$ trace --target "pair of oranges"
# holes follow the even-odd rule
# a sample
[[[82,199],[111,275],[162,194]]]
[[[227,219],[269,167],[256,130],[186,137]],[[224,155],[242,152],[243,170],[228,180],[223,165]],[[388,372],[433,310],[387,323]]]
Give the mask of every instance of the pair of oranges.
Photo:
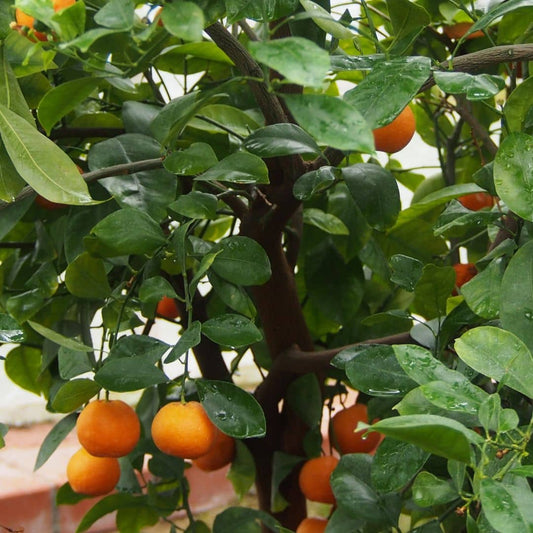
[[[76,426],[78,439],[82,447],[71,458],[67,466],[67,478],[73,490],[79,493],[94,496],[106,494],[114,489],[120,478],[120,469],[118,458],[129,454],[135,447],[139,441],[141,430],[139,419],[134,409],[121,400],[96,400],[89,403],[79,415]],[[165,453],[185,459],[192,459],[196,466],[205,471],[214,471],[232,462],[235,452],[235,444],[234,439],[223,433],[211,422],[200,402],[171,402],[160,409],[154,418],[152,425],[152,438],[157,447]]]

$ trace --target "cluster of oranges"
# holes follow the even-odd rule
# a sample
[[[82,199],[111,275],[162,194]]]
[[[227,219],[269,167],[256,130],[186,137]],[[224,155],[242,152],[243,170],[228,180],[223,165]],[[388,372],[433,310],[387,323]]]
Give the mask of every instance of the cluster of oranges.
[[[332,417],[330,429],[332,445],[341,455],[351,453],[373,453],[379,444],[382,436],[375,432],[365,435],[366,430],[355,431],[359,422],[368,423],[367,405],[356,403],[350,407],[344,408],[339,411]],[[334,455],[324,455],[307,460],[301,468],[299,476],[299,483],[300,489],[306,498],[311,501],[334,505],[336,501],[330,482],[331,475],[339,463],[338,457]],[[311,517],[304,519],[299,525],[295,533],[319,533],[324,532],[328,522],[326,519]]]
[[[131,453],[139,441],[141,430],[140,422],[134,409],[121,400],[93,400],[81,411],[76,424],[77,436],[82,447],[70,458],[67,467],[67,478],[72,489],[78,493],[93,496],[105,495],[114,489],[119,480],[121,471],[118,459]],[[200,402],[191,401],[187,403],[172,402],[162,407],[155,416],[151,428],[153,441],[160,450],[170,455],[193,460],[193,464],[205,471],[213,471],[221,468],[232,462],[235,452],[235,440],[221,431],[211,422]]]

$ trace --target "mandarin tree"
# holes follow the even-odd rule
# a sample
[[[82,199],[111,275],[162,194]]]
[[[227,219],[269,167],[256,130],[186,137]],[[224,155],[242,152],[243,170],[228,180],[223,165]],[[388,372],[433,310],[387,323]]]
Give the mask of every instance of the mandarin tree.
[[[162,518],[173,532],[173,511],[185,511],[192,531],[205,530],[188,503],[188,466],[211,452],[218,431],[233,441],[229,476],[239,497],[255,486],[258,510],[236,505],[221,512],[212,523],[214,531],[293,531],[306,519],[308,501],[298,482],[305,465],[334,461],[325,487],[331,488],[327,533],[374,531],[531,531],[531,412],[533,364],[533,287],[530,273],[533,256],[533,83],[529,75],[533,52],[530,1],[373,0],[342,2],[299,0],[171,0],[159,3],[128,0],[10,0],[0,3],[0,337],[5,372],[15,384],[43,397],[50,412],[63,414],[39,450],[36,467],[43,465],[95,401],[128,401],[141,425],[120,459],[121,482],[115,458],[93,458],[114,464],[107,480],[80,451],[57,495],[57,505],[69,505],[86,492],[117,489],[88,511],[78,531],[85,531],[105,512],[117,511],[117,527],[140,530]],[[346,431],[380,445],[375,449],[335,449],[326,431],[340,406],[354,404],[368,412]],[[456,289],[455,264],[474,264],[476,275]],[[491,202],[478,209],[462,202],[480,193]],[[158,305],[161,300],[174,303],[171,321]],[[377,141],[384,130],[393,144],[383,147]],[[464,33],[449,35],[449,27],[463,28]],[[178,448],[184,435],[188,450]]]

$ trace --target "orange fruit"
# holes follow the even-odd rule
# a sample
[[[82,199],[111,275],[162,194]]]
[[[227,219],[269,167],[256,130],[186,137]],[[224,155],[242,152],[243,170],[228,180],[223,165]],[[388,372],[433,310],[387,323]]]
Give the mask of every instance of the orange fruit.
[[[457,288],[459,288],[471,279],[477,274],[477,269],[474,263],[458,263],[453,265],[456,275],[456,279],[455,284]],[[457,290],[454,290],[453,294],[457,294]]]
[[[169,403],[162,407],[154,417],[151,428],[153,441],[158,448],[165,453],[186,459],[196,459],[207,453],[214,443],[216,432],[216,427],[209,418],[202,405],[194,400],[186,403],[176,402]]]
[[[414,114],[410,107],[406,106],[398,116],[390,123],[373,131],[375,146],[376,150],[391,153],[397,152],[404,148],[411,141],[416,129],[416,124]]]
[[[341,454],[354,453],[370,453],[374,451],[380,442],[381,436],[378,432],[369,433],[363,438],[366,430],[354,431],[359,422],[368,423],[367,405],[363,404],[355,404],[350,407],[340,410],[333,416],[331,422],[332,438],[332,442],[335,447]]]
[[[56,12],[62,9],[69,7],[74,4],[76,0],[53,0],[53,7]]]
[[[208,472],[214,471],[222,468],[232,462],[235,455],[235,440],[231,437],[220,430],[216,427],[214,441],[212,446],[208,452],[193,461],[193,464],[202,470]]]
[[[451,39],[458,40],[462,38],[471,27],[474,24],[471,22],[458,22],[458,23],[443,26],[443,31],[446,36]],[[465,40],[468,40],[483,37],[484,35],[483,31],[479,30],[468,35]]]
[[[82,447],[71,457],[67,465],[67,479],[73,491],[82,494],[94,496],[103,495],[112,491],[118,482],[120,477],[120,467],[117,459],[110,457],[95,457],[90,454]]]
[[[17,23],[21,26],[25,26],[33,29],[35,20],[32,16],[28,15],[17,8],[15,12],[15,16]],[[53,7],[56,12],[67,7],[74,4],[76,0],[52,0]],[[45,34],[39,32],[35,32],[36,37],[42,40],[46,40]],[[40,37],[44,35],[44,39]]]
[[[329,455],[310,459],[304,463],[299,475],[299,486],[302,493],[307,499],[312,501],[330,504],[335,503],[335,498],[330,483],[330,476],[340,460],[336,457]]]
[[[327,519],[315,518],[305,518],[298,526],[295,533],[323,533],[325,530],[328,523]]]
[[[15,12],[15,18],[18,25],[27,27],[29,28],[33,28],[34,22],[34,18],[21,11],[21,10],[17,8]]]
[[[170,297],[165,296],[158,302],[156,310],[156,314],[164,318],[170,319],[174,319],[178,317],[179,313],[177,305],[174,299]]]
[[[121,457],[130,453],[135,447],[140,437],[140,422],[134,409],[121,400],[93,400],[81,412],[77,420],[76,426],[79,443],[92,455],[100,457]]]
[[[488,207],[492,207],[495,202],[495,198],[487,192],[479,192],[477,193],[473,193],[458,197],[458,201],[466,208],[475,211]]]

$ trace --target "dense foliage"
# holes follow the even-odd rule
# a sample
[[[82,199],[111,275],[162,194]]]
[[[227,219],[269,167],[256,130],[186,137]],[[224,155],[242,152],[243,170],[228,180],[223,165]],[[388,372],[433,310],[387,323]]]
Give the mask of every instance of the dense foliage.
[[[84,531],[103,514],[117,510],[117,528],[128,533],[167,518],[171,532],[173,511],[188,511],[191,532],[210,531],[189,512],[186,461],[160,452],[150,438],[150,423],[161,406],[173,400],[199,400],[217,427],[238,441],[229,475],[240,496],[255,482],[260,510],[232,506],[217,517],[212,531],[294,530],[306,514],[306,501],[298,486],[298,473],[305,459],[331,453],[319,429],[348,388],[358,390],[376,430],[385,436],[375,453],[344,453],[330,480],[336,501],[329,517],[327,533],[404,531],[521,533],[533,530],[530,442],[533,425],[533,86],[528,61],[533,59],[533,1],[359,0],[331,8],[328,0],[174,0],[161,6],[132,0],[81,0],[55,8],[51,0],[17,0],[0,3],[0,341],[9,345],[4,370],[17,385],[45,397],[49,411],[66,414],[43,443],[36,467],[42,466],[74,426],[79,410],[92,398],[140,390],[141,440],[120,463],[122,474],[116,491],[92,507],[78,529]],[[388,124],[408,105],[414,113],[418,135],[434,150],[441,169],[431,176],[374,150],[373,130]],[[263,378],[253,392],[232,382],[249,351]],[[150,334],[163,313],[181,328],[173,345]],[[67,483],[58,493],[58,504],[71,504],[82,498]],[[489,192],[490,202],[469,205],[464,196]],[[467,262],[473,277],[459,280],[453,265]],[[399,183],[414,194],[409,206],[400,204]],[[175,299],[175,310],[155,312],[164,297]],[[475,23],[457,36],[449,31],[460,22]],[[16,8],[35,20],[15,23]],[[194,356],[201,377],[190,373]]]

